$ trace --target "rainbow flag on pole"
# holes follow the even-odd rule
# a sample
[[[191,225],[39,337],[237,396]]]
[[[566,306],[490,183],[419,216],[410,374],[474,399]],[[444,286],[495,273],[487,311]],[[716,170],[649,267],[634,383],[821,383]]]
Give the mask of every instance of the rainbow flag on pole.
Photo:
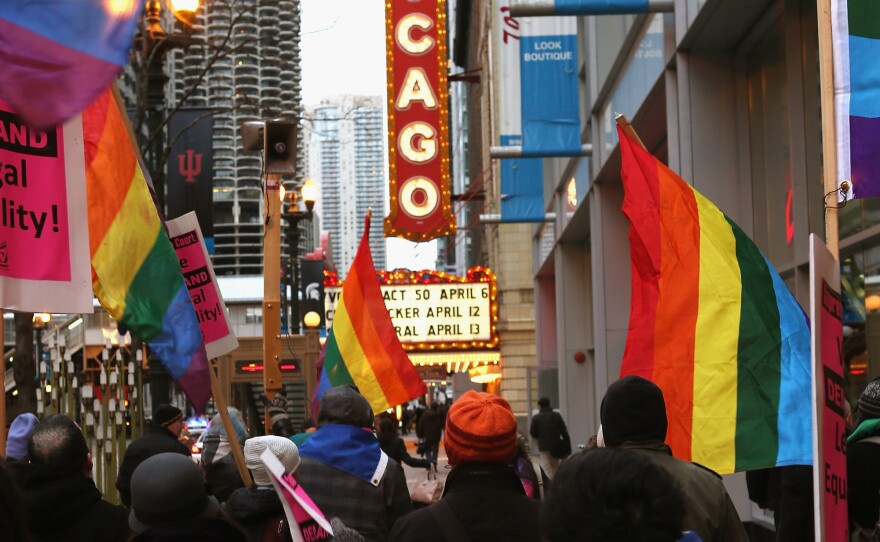
[[[876,62],[880,54],[880,4],[872,0],[831,0],[832,33],[834,76],[835,137],[837,149],[837,185],[844,180],[851,180],[851,188],[846,195],[847,199],[880,196],[880,117],[880,63]]]
[[[637,374],[653,381],[664,391],[669,423],[667,441],[676,457],[700,463],[722,474],[767,467],[812,463],[810,332],[807,317],[778,274],[752,241],[714,205],[619,129],[624,195],[623,211],[632,224],[629,232],[632,272],[632,295],[630,321],[621,375]]]
[[[3,68],[3,75],[0,79],[0,98],[7,102],[30,124],[43,128],[60,124],[86,107],[110,85],[126,64],[143,2],[139,0],[7,0],[0,3],[0,64]]]
[[[89,225],[93,287],[95,294],[108,313],[146,341],[152,351],[186,394],[195,409],[201,413],[211,394],[207,357],[196,314],[187,290],[179,263],[154,203],[120,107],[118,93],[108,90],[82,112],[86,160]]]
[[[427,392],[427,388],[401,345],[383,300],[369,245],[370,214],[368,213],[362,238],[358,250],[345,279],[329,336],[325,345],[323,367],[316,395],[319,399],[328,388],[353,383],[370,403],[374,412],[378,413],[423,395]]]

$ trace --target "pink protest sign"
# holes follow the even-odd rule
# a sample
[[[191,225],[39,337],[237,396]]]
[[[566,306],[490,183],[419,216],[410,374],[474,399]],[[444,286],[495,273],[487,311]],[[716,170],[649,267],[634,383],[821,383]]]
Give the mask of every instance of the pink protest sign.
[[[291,535],[294,542],[324,542],[332,539],[333,532],[329,522],[291,473],[286,473],[283,466],[270,450],[266,450],[261,454],[260,459],[269,471],[271,480],[280,499],[290,526]]]
[[[842,321],[842,301],[840,293],[833,287],[840,284],[839,264],[815,234],[810,235],[811,323],[814,389],[813,394],[814,495],[815,539],[830,542],[845,542],[849,540],[844,391],[844,361],[842,351],[843,338]]]
[[[0,101],[0,279],[0,307],[58,312],[93,312],[89,262],[88,232],[86,216],[85,173],[81,123],[79,115],[64,125],[44,131],[36,130],[26,125],[5,102]]]
[[[191,212],[167,222],[171,242],[178,257],[186,284],[197,315],[209,358],[216,358],[237,348],[238,341],[226,317],[226,309],[209,258],[195,213]]]

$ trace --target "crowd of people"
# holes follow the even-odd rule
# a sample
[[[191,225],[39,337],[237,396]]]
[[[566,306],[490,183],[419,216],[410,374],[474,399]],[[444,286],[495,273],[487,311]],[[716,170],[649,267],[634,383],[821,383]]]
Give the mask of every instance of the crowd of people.
[[[201,466],[191,459],[189,449],[179,443],[183,412],[168,404],[155,410],[147,433],[128,447],[116,483],[122,505],[110,504],[94,485],[92,456],[80,427],[63,413],[39,420],[30,413],[16,418],[10,428],[5,461],[0,461],[0,539],[27,542],[62,541],[159,541],[163,540],[267,542],[291,540],[287,514],[260,456],[269,450],[295,479],[331,523],[334,541],[532,541],[741,542],[749,539],[719,475],[699,465],[674,458],[665,443],[667,422],[663,391],[649,380],[630,375],[610,385],[601,403],[599,435],[586,451],[569,455],[570,440],[565,422],[543,397],[529,429],[539,451],[534,460],[507,400],[487,393],[468,391],[447,409],[427,408],[418,418],[415,429],[424,441],[423,458],[411,456],[399,434],[397,420],[385,414],[375,418],[367,400],[353,387],[332,388],[322,398],[317,424],[303,425],[300,432],[250,437],[239,411],[228,409],[250,477],[244,484],[218,414],[209,427]],[[880,508],[880,380],[871,382],[861,396],[848,440],[850,517],[855,536],[870,536]],[[778,540],[812,540],[810,467],[750,473],[749,490],[762,505],[776,509]],[[428,506],[413,507],[402,465],[435,470],[441,441],[450,467],[442,497]]]

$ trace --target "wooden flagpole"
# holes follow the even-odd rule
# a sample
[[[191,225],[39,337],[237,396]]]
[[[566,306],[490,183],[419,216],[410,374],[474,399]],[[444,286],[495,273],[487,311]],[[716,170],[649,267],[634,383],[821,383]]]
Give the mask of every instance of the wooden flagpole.
[[[820,92],[823,156],[823,193],[828,194],[838,191],[837,177],[836,133],[835,126],[834,93],[831,12],[831,0],[817,0],[820,83]],[[828,205],[825,199],[825,243],[832,254],[839,262],[839,247],[838,214],[837,202],[835,197],[833,205]]]
[[[635,131],[631,124],[627,118],[624,114],[618,114],[615,116],[615,120],[623,132],[631,139],[637,143],[644,149],[647,150],[644,144],[640,138]]]
[[[222,423],[227,436],[238,471],[245,487],[252,487],[252,479],[248,470],[243,453],[241,444],[238,439],[234,426],[228,412],[227,403],[217,375],[217,359],[211,359],[209,363],[209,371],[211,379],[211,385],[215,403],[219,412]]]

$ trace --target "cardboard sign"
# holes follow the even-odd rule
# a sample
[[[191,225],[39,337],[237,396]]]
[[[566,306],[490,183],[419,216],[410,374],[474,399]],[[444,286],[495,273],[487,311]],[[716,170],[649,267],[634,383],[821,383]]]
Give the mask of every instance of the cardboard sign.
[[[166,222],[171,242],[178,257],[186,284],[198,318],[208,357],[213,359],[232,351],[238,347],[238,341],[227,319],[225,304],[217,283],[195,212],[190,212],[176,219]]]
[[[83,138],[81,117],[77,115],[65,124],[45,131],[33,130],[6,104],[0,100],[0,306],[9,309],[31,312],[90,313],[94,312],[90,265]]]
[[[844,398],[844,361],[842,352],[843,336],[841,316],[842,302],[839,290],[840,280],[840,265],[816,234],[810,234],[811,323],[813,370],[813,472],[815,539],[830,542],[845,542],[849,540]]]
[[[284,467],[270,450],[265,450],[260,458],[267,469],[273,484],[284,508],[293,541],[298,542],[321,542],[331,540],[333,535],[332,529],[329,522],[292,475],[285,472]]]

